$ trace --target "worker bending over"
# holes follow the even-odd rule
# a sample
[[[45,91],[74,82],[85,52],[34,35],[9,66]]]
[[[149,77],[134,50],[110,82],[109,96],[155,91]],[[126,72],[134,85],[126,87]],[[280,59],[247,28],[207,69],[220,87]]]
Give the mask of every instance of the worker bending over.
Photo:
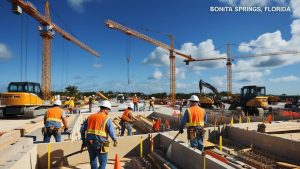
[[[204,127],[204,123],[208,122],[207,121],[207,116],[204,109],[198,106],[199,99],[196,95],[192,95],[189,100],[190,102],[190,107],[186,109],[186,110],[180,124],[180,128],[179,132],[182,133],[185,131],[183,130],[186,124],[187,128],[187,137],[190,142],[191,146],[196,148],[203,152],[204,147],[204,143],[203,140],[205,132]]]
[[[43,138],[44,143],[49,143],[51,139],[52,134],[57,142],[61,142],[61,122],[63,122],[65,128],[64,131],[66,132],[68,129],[68,127],[65,112],[60,108],[61,104],[61,101],[59,100],[55,100],[52,108],[49,108],[44,117],[44,123],[45,127],[43,128],[44,140]]]
[[[127,129],[128,135],[128,136],[132,135],[132,128],[131,124],[133,121],[133,116],[131,112],[133,109],[134,106],[131,102],[128,107],[124,112],[121,118],[120,124],[121,126],[121,136],[124,136],[125,129]]]
[[[112,123],[112,121],[108,116],[109,111],[110,113],[111,108],[111,104],[109,101],[105,100],[100,103],[100,111],[97,113],[90,115],[84,123],[81,129],[82,146],[82,150],[86,145],[89,153],[91,169],[98,169],[97,160],[98,158],[100,164],[99,169],[105,169],[107,161],[108,151],[109,147],[108,134],[114,142],[114,146],[117,146],[117,142],[116,133]]]

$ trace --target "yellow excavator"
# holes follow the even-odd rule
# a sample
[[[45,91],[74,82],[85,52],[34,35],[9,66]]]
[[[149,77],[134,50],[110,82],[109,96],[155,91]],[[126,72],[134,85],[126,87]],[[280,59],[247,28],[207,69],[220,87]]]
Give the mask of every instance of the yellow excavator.
[[[219,93],[217,89],[215,87],[208,83],[200,79],[199,84],[200,93],[199,102],[201,106],[201,107],[206,108],[213,108],[213,105],[217,106],[215,107],[220,107],[221,105],[221,103]],[[209,97],[204,94],[204,87],[208,88],[209,89],[213,92],[213,96]]]
[[[266,88],[263,86],[257,86],[253,85],[255,86],[244,86],[241,88],[241,92],[239,98],[237,98],[235,102],[230,105],[229,110],[234,110],[238,107],[241,107],[243,111],[247,114],[252,115],[258,115],[265,112],[263,111],[269,109],[268,101],[268,97],[266,95]]]
[[[18,115],[24,116],[27,118],[31,118],[35,117],[39,115],[43,115],[51,105],[45,105],[45,101],[41,99],[42,92],[41,91],[40,85],[39,83],[31,82],[11,82],[8,87],[8,91],[0,94],[1,102],[1,103],[4,107],[0,108],[2,109],[2,115],[5,116],[20,116]]]

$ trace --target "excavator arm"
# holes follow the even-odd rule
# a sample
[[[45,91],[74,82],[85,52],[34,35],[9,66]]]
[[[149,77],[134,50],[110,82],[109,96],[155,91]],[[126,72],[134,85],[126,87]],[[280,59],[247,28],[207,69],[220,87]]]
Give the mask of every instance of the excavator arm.
[[[208,83],[203,81],[204,80],[200,80],[199,83],[199,87],[201,96],[203,93],[204,95],[203,88],[204,87],[205,87],[209,89],[213,92],[215,96],[218,96],[219,94],[218,90],[213,86],[212,85]]]

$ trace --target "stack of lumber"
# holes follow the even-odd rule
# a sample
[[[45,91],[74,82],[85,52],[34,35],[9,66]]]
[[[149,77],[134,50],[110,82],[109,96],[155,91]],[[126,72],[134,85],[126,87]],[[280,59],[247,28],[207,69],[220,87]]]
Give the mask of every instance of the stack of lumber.
[[[300,131],[300,122],[282,122],[276,123],[278,122],[274,122],[270,124],[266,123],[267,124],[258,124],[258,129],[257,131],[265,133],[270,133],[285,132],[296,131]]]

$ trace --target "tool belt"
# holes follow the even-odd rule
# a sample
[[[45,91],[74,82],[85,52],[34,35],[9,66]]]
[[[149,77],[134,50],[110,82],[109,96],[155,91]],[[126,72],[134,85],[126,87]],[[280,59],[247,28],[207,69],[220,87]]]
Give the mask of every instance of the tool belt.
[[[188,140],[192,140],[196,138],[203,138],[205,133],[205,131],[203,127],[199,126],[195,127],[188,127],[187,132],[187,138]]]
[[[99,152],[100,153],[108,153],[109,149],[110,142],[108,141],[101,142],[93,140],[88,140],[87,143],[91,145],[91,144],[95,144],[97,149]]]
[[[44,127],[42,132],[45,133],[52,134],[56,134],[54,133],[58,134],[61,133],[61,128],[56,128],[53,126],[49,126],[51,127]]]

